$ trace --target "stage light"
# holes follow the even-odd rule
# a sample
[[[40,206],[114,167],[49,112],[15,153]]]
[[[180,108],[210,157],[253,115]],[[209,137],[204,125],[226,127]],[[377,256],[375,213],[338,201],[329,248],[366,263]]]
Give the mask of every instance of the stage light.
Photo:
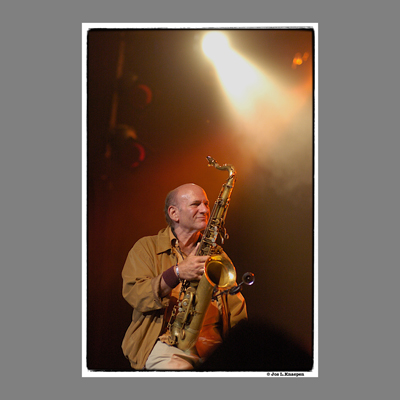
[[[202,43],[202,48],[204,52],[208,57],[212,59],[219,58],[223,58],[230,49],[229,42],[225,35],[220,32],[208,32],[204,37]]]
[[[107,146],[106,153],[106,158],[112,158],[126,168],[133,169],[139,166],[141,162],[143,162],[146,156],[145,146],[139,141],[136,131],[130,126],[121,124],[112,130]]]
[[[130,109],[131,112],[135,110],[142,110],[146,108],[151,102],[153,97],[152,90],[146,85],[140,82],[138,76],[132,73],[127,73],[117,80],[117,87],[120,105],[124,104],[125,108]]]
[[[229,36],[229,31],[207,33],[203,38],[203,51],[213,66],[226,98],[226,116],[232,120],[230,132],[233,141],[241,144],[237,150],[245,155],[249,170],[252,162],[271,171],[271,185],[276,185],[278,192],[290,191],[301,185],[310,183],[309,164],[310,146],[313,131],[312,108],[313,104],[312,79],[308,69],[311,57],[310,53],[297,50],[291,54],[285,54],[285,48],[279,49],[289,63],[282,65],[277,64],[276,60],[258,57],[260,64],[235,50],[234,35]],[[301,84],[292,84],[293,71],[290,67],[290,62],[303,76],[307,73],[309,78]],[[305,150],[307,155],[303,156]]]
[[[235,51],[230,45],[226,36],[220,32],[210,32],[204,36],[202,44],[203,50],[206,55],[214,65],[222,85],[232,103],[239,112],[245,112],[251,109],[254,105],[255,101],[259,101],[260,97],[267,93],[268,83],[262,73],[251,63]]]
[[[134,107],[141,109],[143,109],[149,105],[151,103],[152,99],[152,92],[150,88],[146,85],[142,84],[138,84],[133,90],[132,96],[133,98],[133,103]]]
[[[292,64],[292,68],[295,69],[299,66],[303,64],[303,62],[307,61],[310,53],[306,52],[302,55],[301,53],[296,53],[293,59]]]

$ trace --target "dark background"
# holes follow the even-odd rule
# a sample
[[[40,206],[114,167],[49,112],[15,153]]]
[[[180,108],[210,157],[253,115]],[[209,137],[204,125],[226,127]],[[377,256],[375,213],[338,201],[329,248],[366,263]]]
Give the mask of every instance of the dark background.
[[[317,264],[314,258],[314,139],[314,57],[314,31],[309,29],[254,29],[225,31],[233,47],[267,74],[277,87],[279,92],[271,92],[263,108],[263,117],[247,125],[239,121],[232,113],[213,67],[199,47],[203,31],[187,29],[119,30],[91,29],[87,35],[87,352],[87,368],[91,370],[116,371],[132,370],[121,351],[121,341],[130,322],[131,308],[122,297],[121,271],[130,248],[142,236],[155,234],[165,226],[163,203],[168,191],[183,183],[194,182],[206,189],[211,205],[215,200],[228,173],[207,167],[206,155],[211,155],[221,164],[233,164],[238,172],[226,223],[230,237],[223,247],[234,262],[239,280],[245,271],[252,271],[256,277],[255,285],[243,289],[250,321],[269,323],[290,338],[309,354],[313,354],[314,311],[313,307],[314,281]],[[133,144],[144,150],[146,156],[133,167],[120,151]],[[133,128],[137,136],[135,141],[122,135],[116,127],[122,124]],[[295,53],[309,53],[309,59],[297,68],[291,68]],[[278,97],[282,100],[279,106],[274,105]],[[133,146],[132,159],[137,155]]]

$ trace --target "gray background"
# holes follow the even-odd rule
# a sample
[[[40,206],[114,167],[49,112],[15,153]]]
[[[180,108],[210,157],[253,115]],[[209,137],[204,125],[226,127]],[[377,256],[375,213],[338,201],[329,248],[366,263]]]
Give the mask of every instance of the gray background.
[[[323,5],[319,2],[286,2],[278,6],[248,2],[227,7],[226,2],[213,2],[211,6],[179,2],[147,3],[143,6],[130,3],[82,2],[76,6],[45,1],[8,3],[2,5],[1,22],[1,186],[1,265],[1,396],[18,399],[27,397],[47,399],[80,398],[155,398],[163,393],[167,396],[201,398],[212,396],[241,398],[246,396],[283,398],[360,398],[395,397],[394,379],[398,377],[395,335],[397,310],[396,279],[399,217],[394,208],[397,194],[397,165],[394,160],[398,142],[398,49],[397,6],[385,2],[360,8],[358,1]],[[319,378],[299,381],[255,378],[241,379],[165,379],[81,378],[81,36],[81,22],[123,22],[205,21],[230,22],[319,22]]]

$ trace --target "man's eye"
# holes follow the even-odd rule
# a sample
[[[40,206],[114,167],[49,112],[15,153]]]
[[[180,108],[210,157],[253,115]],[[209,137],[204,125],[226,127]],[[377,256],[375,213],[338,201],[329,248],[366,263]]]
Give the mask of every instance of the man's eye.
[[[197,203],[193,203],[190,205],[197,207],[201,205],[203,203],[199,202],[195,202]],[[209,203],[204,203],[205,206],[209,208]]]

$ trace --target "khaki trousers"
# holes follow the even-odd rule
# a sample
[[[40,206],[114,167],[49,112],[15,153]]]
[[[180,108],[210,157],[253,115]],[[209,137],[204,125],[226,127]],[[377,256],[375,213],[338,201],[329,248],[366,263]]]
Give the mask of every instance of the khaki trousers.
[[[171,346],[158,340],[155,345],[146,362],[145,367],[146,370],[193,370],[195,366],[199,363],[200,359],[196,353],[187,351],[183,351],[174,346]]]

